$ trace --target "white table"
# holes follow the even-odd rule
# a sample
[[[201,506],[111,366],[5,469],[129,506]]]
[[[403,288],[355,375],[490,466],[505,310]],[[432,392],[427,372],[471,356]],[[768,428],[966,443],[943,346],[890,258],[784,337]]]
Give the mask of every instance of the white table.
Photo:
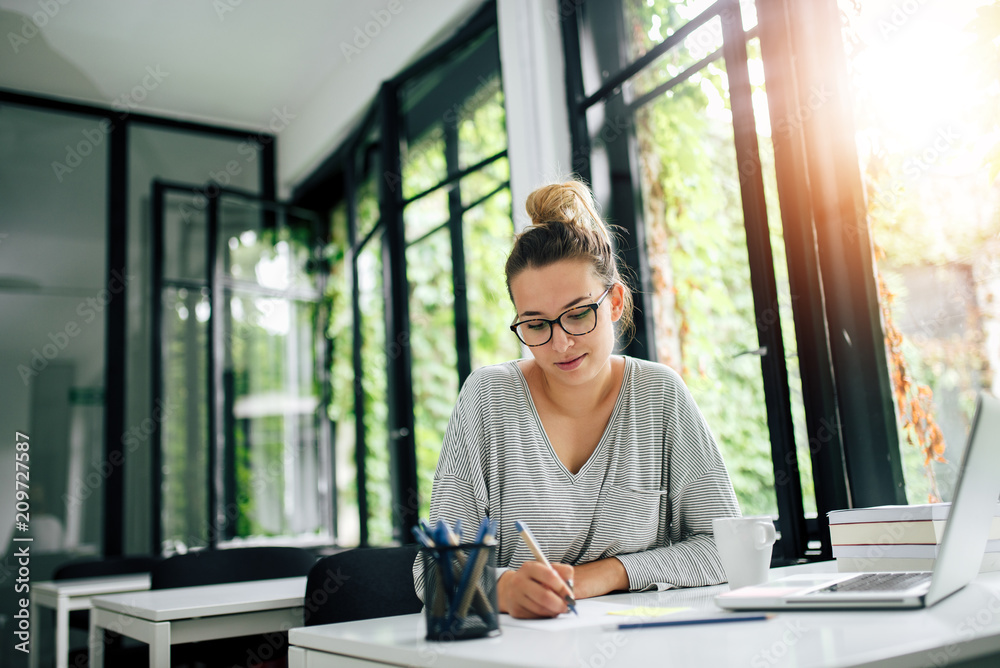
[[[103,668],[104,652],[104,630],[110,630],[150,645],[150,668],[170,668],[171,645],[214,639],[283,631],[302,625],[306,577],[298,577],[193,587],[165,589],[92,598],[90,637],[90,667]]]
[[[92,597],[102,595],[145,590],[150,589],[150,574],[137,574],[68,579],[35,583],[31,587],[31,619],[38,619],[37,611],[40,606],[55,609],[55,646],[56,668],[67,668],[69,648],[69,618],[71,610],[90,610]],[[37,642],[30,655],[30,668],[38,668],[40,655]]]
[[[554,631],[512,626],[501,621],[502,634],[497,637],[446,643],[426,641],[424,617],[418,614],[290,630],[289,668],[405,666],[524,668],[530,667],[569,668],[614,666],[731,667],[765,668],[802,667],[840,668],[866,666],[894,667],[950,665],[985,656],[983,665],[1000,666],[1000,572],[981,574],[971,585],[927,610],[898,611],[783,612],[766,621],[616,631],[594,626]],[[728,584],[715,587],[607,596],[595,600],[628,604],[717,610],[712,597],[728,589]],[[772,577],[805,570],[836,570],[832,562],[823,564],[772,570]]]

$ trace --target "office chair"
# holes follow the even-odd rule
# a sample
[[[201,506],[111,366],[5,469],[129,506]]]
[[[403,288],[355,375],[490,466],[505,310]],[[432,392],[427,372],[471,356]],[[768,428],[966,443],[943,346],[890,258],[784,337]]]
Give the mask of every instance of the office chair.
[[[374,618],[419,612],[424,604],[415,594],[412,569],[418,550],[417,544],[399,547],[352,549],[323,558],[314,565],[307,578],[305,608],[305,622],[307,626]]]
[[[317,559],[309,550],[293,547],[247,547],[243,548],[204,550],[175,555],[160,562],[151,572],[151,589],[162,589],[303,576],[308,574]]]
[[[247,547],[241,548],[205,550],[172,556],[159,563],[151,572],[152,590],[303,576],[307,575],[317,559],[309,550],[292,547]],[[287,652],[287,633],[271,633],[199,642],[176,646],[172,650],[172,664],[177,665],[200,665],[226,667],[248,665],[283,665]],[[268,663],[262,664],[254,658],[262,649],[266,649]]]

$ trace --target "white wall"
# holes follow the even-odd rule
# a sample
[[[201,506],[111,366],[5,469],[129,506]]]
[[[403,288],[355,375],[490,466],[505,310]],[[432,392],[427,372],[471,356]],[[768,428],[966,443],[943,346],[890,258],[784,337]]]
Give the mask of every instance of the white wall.
[[[507,120],[512,199],[515,228],[519,230],[528,223],[523,204],[528,194],[540,185],[567,177],[572,168],[561,31],[559,17],[561,3],[557,0],[498,0],[498,15],[501,61]]]
[[[350,31],[351,40],[338,43],[344,63],[328,75],[302,110],[292,110],[296,115],[280,133],[277,143],[277,163],[279,196],[286,198],[295,185],[307,177],[344,141],[369,108],[383,81],[390,79],[436,45],[447,39],[480,8],[483,0],[421,0],[419,4],[410,0],[402,0],[397,3],[371,3],[373,12],[391,6],[399,11],[386,21],[386,14],[368,15]],[[386,25],[376,22],[376,18],[382,19]]]

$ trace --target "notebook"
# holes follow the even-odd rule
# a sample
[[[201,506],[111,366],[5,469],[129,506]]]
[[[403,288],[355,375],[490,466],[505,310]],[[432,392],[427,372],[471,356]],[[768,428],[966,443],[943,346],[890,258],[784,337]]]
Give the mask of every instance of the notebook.
[[[978,398],[951,510],[951,517],[947,523],[933,571],[914,573],[877,573],[799,574],[758,585],[738,589],[714,597],[721,608],[737,610],[787,609],[918,608],[930,606],[964,587],[978,574],[987,542],[1000,489],[1000,477],[996,473],[1000,468],[1000,400],[981,392]]]

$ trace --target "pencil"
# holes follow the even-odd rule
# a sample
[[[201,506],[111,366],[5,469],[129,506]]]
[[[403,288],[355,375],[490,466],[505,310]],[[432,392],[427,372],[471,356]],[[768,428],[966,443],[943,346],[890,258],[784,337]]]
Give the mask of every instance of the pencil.
[[[552,567],[536,542],[530,530],[526,524],[520,521],[515,521],[515,526],[521,537],[529,548],[538,562],[551,569]],[[572,594],[567,594],[563,597],[565,601],[574,614],[579,614],[576,609],[576,602]],[[569,583],[566,584],[569,588]]]

